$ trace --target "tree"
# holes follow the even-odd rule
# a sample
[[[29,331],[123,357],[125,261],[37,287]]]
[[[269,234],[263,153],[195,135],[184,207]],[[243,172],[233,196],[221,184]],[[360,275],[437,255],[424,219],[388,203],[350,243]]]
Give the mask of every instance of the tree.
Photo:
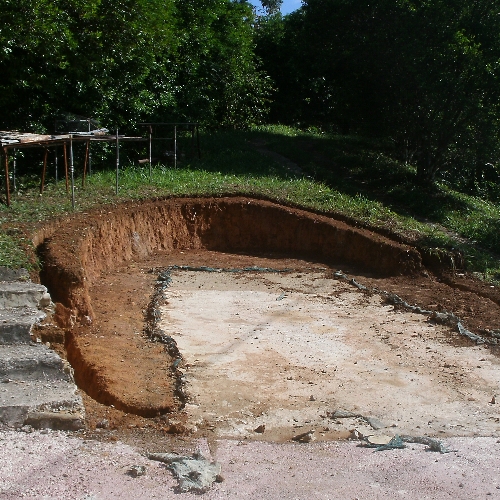
[[[252,27],[254,12],[247,2],[228,0],[207,0],[201,3],[190,0],[121,0],[111,3],[100,0],[0,0],[0,127],[33,130],[52,129],[54,117],[64,112],[97,118],[108,128],[131,126],[138,121],[188,118],[214,125],[241,125],[259,121],[264,115],[269,84],[255,57]]]
[[[295,49],[287,54],[287,65],[295,69],[295,85],[300,96],[295,101],[299,120],[335,127],[344,132],[381,135],[392,138],[400,155],[416,164],[420,182],[432,182],[438,172],[454,169],[475,156],[481,161],[496,161],[499,145],[496,125],[499,116],[500,90],[499,80],[500,40],[497,35],[500,29],[499,2],[495,0],[481,1],[429,0],[305,0],[299,13],[286,19],[283,40]],[[475,141],[490,155],[488,159],[472,153]],[[288,91],[280,89],[276,99],[286,101]]]
[[[262,7],[263,7],[267,14],[268,15],[272,15],[278,13],[280,10],[283,0],[261,0]]]
[[[227,126],[238,127],[247,124],[260,122],[267,110],[267,98],[269,91],[269,83],[267,77],[259,68],[259,64],[254,52],[253,29],[253,10],[249,4],[224,0],[207,0],[201,5],[197,0],[182,0],[177,3],[177,27],[181,41],[173,63],[177,69],[176,83],[178,104],[177,112],[188,119],[202,122],[214,126]]]

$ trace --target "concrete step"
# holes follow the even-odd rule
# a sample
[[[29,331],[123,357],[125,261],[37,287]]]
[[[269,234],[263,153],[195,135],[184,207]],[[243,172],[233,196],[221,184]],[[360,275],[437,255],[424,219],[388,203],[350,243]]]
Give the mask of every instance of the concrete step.
[[[48,296],[46,287],[45,286],[29,282],[10,282],[6,281],[0,283],[0,309],[27,307],[32,309],[36,309],[40,307],[47,307],[50,303],[50,296]]]
[[[0,346],[0,422],[6,426],[18,428],[27,425],[37,428],[49,427],[54,429],[73,430],[83,428],[85,415],[83,403],[73,379],[71,368],[53,351],[43,344],[16,346]]]
[[[31,332],[33,325],[43,320],[47,316],[44,312],[37,309],[26,307],[15,307],[17,308],[0,309],[0,345],[13,344],[28,343],[32,340],[31,336]],[[0,285],[1,290],[2,285]]]
[[[84,427],[85,412],[82,400],[74,381],[71,367],[56,353],[43,344],[31,342],[31,332],[33,325],[43,320],[47,315],[42,309],[48,307],[51,302],[46,287],[29,282],[26,273],[0,268],[0,424],[10,427],[18,428],[27,425],[37,428],[48,428],[66,430],[76,430]],[[7,281],[12,279],[20,279],[20,281]]]
[[[48,381],[59,380],[69,382],[74,382],[70,365],[66,362],[55,352],[43,344],[30,344],[30,345],[0,346],[0,382],[16,381],[37,380],[43,383]]]
[[[29,281],[29,273],[25,268],[12,269],[4,266],[0,266],[0,282],[7,281],[5,282],[24,281]]]

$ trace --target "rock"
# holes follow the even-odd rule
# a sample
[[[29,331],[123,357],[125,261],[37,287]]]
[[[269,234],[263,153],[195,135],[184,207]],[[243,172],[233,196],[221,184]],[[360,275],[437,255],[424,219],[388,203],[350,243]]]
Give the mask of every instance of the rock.
[[[493,396],[490,402],[490,404],[496,404],[496,398],[497,397]]]
[[[357,414],[344,410],[336,410],[330,414],[331,419],[332,418],[354,418],[360,416]]]
[[[314,434],[315,434],[315,430],[313,429],[309,431],[298,435],[293,437],[292,440],[302,443],[308,443],[314,441],[316,438]]]
[[[265,424],[263,424],[259,425],[256,429],[255,427],[254,432],[259,433],[264,433],[265,431]]]
[[[96,428],[102,429],[106,429],[109,428],[109,421],[106,419],[104,419],[96,423]]]
[[[80,320],[83,326],[90,326],[92,323],[92,318],[90,316],[86,315]]]
[[[186,427],[183,423],[179,421],[171,420],[169,423],[168,433],[171,434],[182,434],[186,432],[187,431]]]
[[[378,445],[376,446],[386,445],[392,440],[392,436],[383,435],[379,435],[377,436],[368,436],[366,439],[367,442],[372,445]]]
[[[404,449],[406,446],[403,441],[401,437],[398,435],[396,435],[392,437],[388,443],[380,445],[373,445],[376,446],[375,451],[382,451],[398,449]]]
[[[375,430],[378,430],[386,427],[386,425],[381,422],[381,421],[374,417],[365,417],[365,421]]]
[[[361,440],[365,437],[363,433],[357,429],[352,429],[348,438],[348,439],[353,440]]]
[[[50,306],[51,302],[51,297],[49,293],[47,292],[45,292],[42,296],[38,304],[41,309],[46,308]]]
[[[132,465],[127,472],[128,475],[132,477],[137,477],[142,476],[146,474],[146,467],[142,465]]]
[[[220,482],[224,480],[221,474],[221,465],[215,462],[210,462],[204,458],[202,454],[198,451],[190,457],[177,455],[172,453],[150,453],[146,456],[152,460],[156,460],[167,464],[179,483],[179,492],[185,492],[192,491],[196,493],[205,493],[211,486],[215,482]]]

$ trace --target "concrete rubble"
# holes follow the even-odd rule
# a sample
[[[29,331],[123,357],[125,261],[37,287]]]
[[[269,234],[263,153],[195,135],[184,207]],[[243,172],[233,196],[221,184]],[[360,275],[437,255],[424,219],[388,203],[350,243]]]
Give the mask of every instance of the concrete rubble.
[[[26,272],[0,269],[0,424],[7,427],[20,428],[24,426],[65,430],[76,430],[84,427],[84,407],[74,382],[72,370],[69,364],[47,346],[32,337],[33,326],[46,318],[45,309],[51,305],[50,296],[44,286],[30,282]]]
[[[160,461],[166,464],[178,481],[178,488],[180,492],[190,492],[203,493],[208,491],[214,482],[222,482],[221,467],[219,463],[208,461],[199,451],[190,456],[183,456],[171,453],[148,453],[147,456],[150,460]]]

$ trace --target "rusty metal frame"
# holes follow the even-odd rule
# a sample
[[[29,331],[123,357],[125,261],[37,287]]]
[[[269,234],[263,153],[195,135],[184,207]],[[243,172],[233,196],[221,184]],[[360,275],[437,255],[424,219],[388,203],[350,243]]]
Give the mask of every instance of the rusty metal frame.
[[[132,142],[147,142],[146,138],[140,137],[118,136],[118,130],[116,135],[108,135],[68,134],[57,136],[51,136],[50,139],[43,139],[21,142],[10,142],[7,144],[3,144],[0,138],[0,146],[3,150],[4,159],[6,205],[10,207],[11,203],[11,196],[9,168],[9,149],[36,148],[43,148],[44,150],[42,174],[40,186],[40,194],[43,193],[45,181],[47,164],[48,152],[49,148],[54,147],[63,146],[64,163],[65,169],[66,191],[68,194],[70,190],[69,181],[68,156],[67,148],[69,144],[71,149],[70,155],[72,160],[73,149],[72,146],[74,142],[80,143],[85,141],[86,145],[82,182],[82,187],[85,187],[85,181],[89,164],[91,142],[116,142],[119,149],[119,141]],[[72,203],[74,208],[74,187],[72,184]],[[73,161],[71,167],[71,173],[74,174]],[[119,158],[117,154],[117,168],[119,168]]]

